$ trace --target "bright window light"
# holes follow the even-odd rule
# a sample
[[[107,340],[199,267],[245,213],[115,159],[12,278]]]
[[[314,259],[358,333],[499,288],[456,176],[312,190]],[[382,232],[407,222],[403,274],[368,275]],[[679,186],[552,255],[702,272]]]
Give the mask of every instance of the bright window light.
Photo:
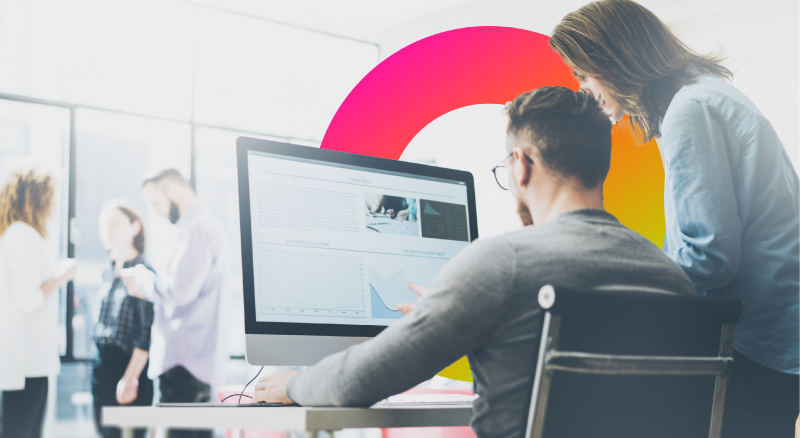
[[[192,6],[184,2],[155,0],[119,1],[91,0],[8,0],[0,3],[0,91],[52,100],[120,110],[134,113],[188,121],[191,117],[191,32]]]
[[[378,48],[374,45],[332,36],[202,7],[195,7],[195,122],[312,141],[321,141],[327,127],[339,106],[353,87],[378,63]]]

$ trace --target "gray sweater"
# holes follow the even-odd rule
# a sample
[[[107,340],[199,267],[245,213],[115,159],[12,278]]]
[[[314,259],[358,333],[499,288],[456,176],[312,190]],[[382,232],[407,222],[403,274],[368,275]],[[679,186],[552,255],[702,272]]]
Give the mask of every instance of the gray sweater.
[[[620,224],[614,216],[601,210],[580,210],[562,214],[547,224],[527,227],[496,238],[475,241],[447,264],[430,287],[428,296],[418,301],[413,311],[373,339],[326,358],[310,369],[293,377],[287,384],[287,396],[298,404],[310,406],[369,406],[382,399],[406,390],[431,377],[466,354],[481,395],[474,404],[471,426],[479,437],[523,437],[538,348],[543,312],[537,301],[538,290],[546,284],[580,290],[627,290],[645,293],[669,293],[694,294],[694,287],[682,270],[649,241]]]

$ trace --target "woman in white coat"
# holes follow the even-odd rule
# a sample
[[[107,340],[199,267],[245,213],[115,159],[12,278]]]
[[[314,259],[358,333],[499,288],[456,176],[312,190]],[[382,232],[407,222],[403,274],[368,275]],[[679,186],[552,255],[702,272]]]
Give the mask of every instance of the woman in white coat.
[[[60,368],[58,341],[58,289],[73,278],[76,266],[74,260],[64,260],[58,266],[46,249],[44,240],[47,235],[45,224],[51,212],[54,195],[54,180],[51,175],[35,170],[24,170],[13,173],[0,192],[0,388],[3,392],[3,426],[0,438],[38,438],[41,434],[48,389],[47,376],[57,374]]]

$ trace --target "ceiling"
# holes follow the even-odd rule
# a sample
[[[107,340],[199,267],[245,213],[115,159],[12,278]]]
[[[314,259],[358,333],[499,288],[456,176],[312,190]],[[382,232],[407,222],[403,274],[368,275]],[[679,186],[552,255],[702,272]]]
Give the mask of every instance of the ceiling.
[[[377,0],[201,0],[186,0],[193,4],[211,7],[315,30],[374,43],[378,43],[387,29],[418,17],[437,12],[458,5],[470,2],[474,0],[409,0],[399,1]]]

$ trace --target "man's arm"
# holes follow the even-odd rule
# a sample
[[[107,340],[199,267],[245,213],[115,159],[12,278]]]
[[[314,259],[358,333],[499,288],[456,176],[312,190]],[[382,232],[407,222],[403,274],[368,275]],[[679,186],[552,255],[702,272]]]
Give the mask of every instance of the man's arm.
[[[166,273],[156,275],[153,287],[147,291],[146,299],[155,303],[173,306],[181,306],[193,302],[199,294],[208,273],[213,265],[214,256],[212,246],[213,239],[203,233],[201,229],[193,228],[183,232],[176,245],[173,255]]]
[[[502,238],[473,243],[446,265],[431,287],[428,295],[417,302],[414,310],[375,338],[328,357],[312,368],[289,379],[284,392],[290,400],[301,405],[328,406],[369,406],[382,399],[405,390],[429,378],[491,338],[503,321],[515,271],[515,255],[512,247]]]
[[[738,215],[737,202],[733,187],[733,179],[726,141],[738,141],[719,112],[712,106],[704,102],[692,100],[678,103],[664,124],[664,150],[668,167],[666,189],[672,196],[678,229],[678,246],[668,248],[666,254],[681,267],[691,280],[699,293],[727,285],[736,277],[741,259],[741,222]]]

